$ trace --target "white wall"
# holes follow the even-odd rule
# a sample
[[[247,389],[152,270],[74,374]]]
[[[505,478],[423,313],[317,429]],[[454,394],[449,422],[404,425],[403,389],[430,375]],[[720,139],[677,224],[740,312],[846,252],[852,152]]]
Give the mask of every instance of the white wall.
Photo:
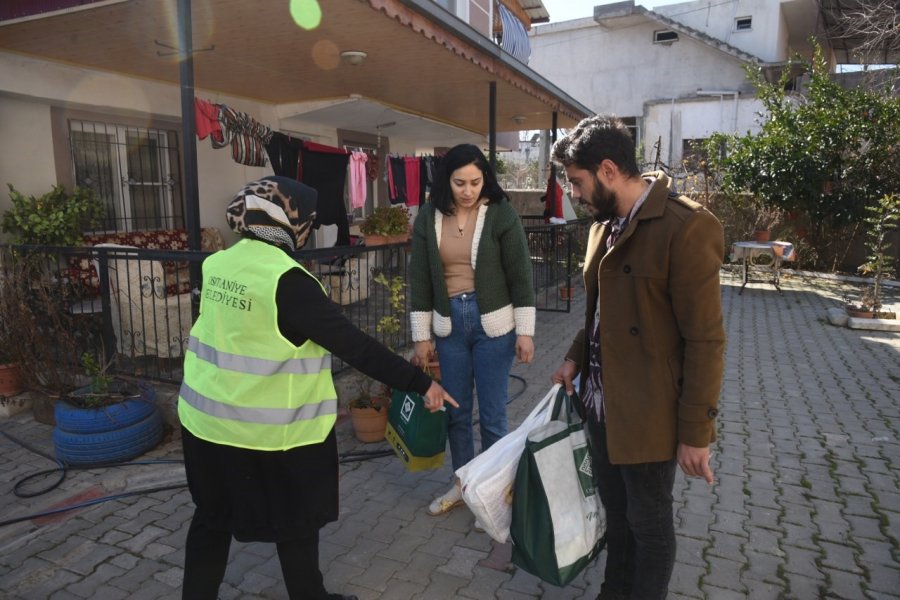
[[[787,33],[781,13],[779,1],[769,0],[737,0],[730,2],[722,2],[718,0],[700,0],[695,2],[689,2],[655,7],[654,11],[707,34],[768,62],[782,61],[786,59],[786,43]],[[735,18],[752,17],[752,28],[748,31],[734,31]]]
[[[758,131],[757,115],[763,108],[762,103],[754,97],[739,97],[736,103],[733,96],[722,96],[680,100],[675,102],[656,102],[648,103],[644,117],[644,137],[646,141],[643,155],[645,162],[652,162],[655,158],[653,143],[661,137],[660,160],[671,167],[678,167],[682,158],[683,140],[709,138],[714,132],[736,133],[743,134],[749,130]]]
[[[7,184],[11,184],[20,192],[26,195],[41,195],[49,190],[56,182],[52,151],[50,120],[50,107],[44,104],[31,103],[15,98],[0,96],[0,145],[0,214],[10,206]]]
[[[51,127],[51,106],[86,110],[103,115],[180,120],[180,94],[177,86],[119,76],[0,52],[0,140],[0,185],[10,181],[23,193],[41,195],[57,182]],[[246,167],[232,161],[229,149],[213,150],[208,140],[197,140],[197,154],[201,226],[217,226],[229,242],[233,240],[225,224],[224,213],[227,203],[246,182],[272,173],[271,168]],[[251,115],[267,125],[276,118],[272,107],[242,99],[218,96],[197,89],[197,96],[228,104]],[[11,206],[8,195],[0,192],[0,214]],[[71,170],[71,164],[64,164],[62,170]]]
[[[533,28],[531,67],[597,113],[611,113],[621,116],[642,116],[644,101],[677,98],[694,94],[697,89],[723,89],[751,91],[741,64],[738,60],[708,46],[685,36],[670,45],[652,44],[653,32],[660,27],[647,23],[618,30],[604,30],[590,18]]]

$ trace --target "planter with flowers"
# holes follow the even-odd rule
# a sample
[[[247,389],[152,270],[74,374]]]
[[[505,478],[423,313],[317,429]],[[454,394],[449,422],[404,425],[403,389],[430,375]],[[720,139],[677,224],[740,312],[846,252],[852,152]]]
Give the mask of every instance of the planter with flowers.
[[[393,206],[377,206],[372,213],[366,217],[360,227],[360,232],[364,235],[365,246],[372,246],[404,242],[409,239],[410,215],[405,205],[397,205]]]

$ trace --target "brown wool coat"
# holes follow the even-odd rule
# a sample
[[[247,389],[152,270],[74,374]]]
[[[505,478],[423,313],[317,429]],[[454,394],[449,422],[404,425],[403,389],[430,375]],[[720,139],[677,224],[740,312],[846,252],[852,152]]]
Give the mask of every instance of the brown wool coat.
[[[667,196],[667,178],[663,175],[653,184],[646,201],[611,250],[604,255],[608,233],[602,224],[593,224],[589,237],[584,272],[587,301],[584,328],[576,337],[566,357],[581,368],[581,389],[585,389],[588,338],[584,332],[592,330],[597,299],[600,294],[601,347],[609,457],[613,464],[630,464],[671,460],[679,442],[696,447],[707,447],[715,438],[715,420],[723,375],[725,339],[721,306],[719,271],[724,255],[723,228],[717,219],[700,205],[684,197]]]

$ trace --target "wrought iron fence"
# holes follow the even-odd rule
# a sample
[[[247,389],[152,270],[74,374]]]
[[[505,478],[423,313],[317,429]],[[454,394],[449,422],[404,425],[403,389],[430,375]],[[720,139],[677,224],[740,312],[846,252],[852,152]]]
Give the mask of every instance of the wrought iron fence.
[[[19,324],[32,343],[43,343],[42,359],[53,358],[56,367],[78,371],[80,353],[87,352],[107,358],[113,372],[178,383],[182,376],[182,363],[192,324],[197,315],[200,295],[200,264],[210,253],[143,249],[108,245],[85,247],[44,247],[0,245],[0,292],[8,298],[14,295],[25,315]],[[401,350],[410,344],[408,321],[409,299],[406,293],[406,313],[399,318],[403,324],[399,332],[378,331],[381,319],[392,314],[390,289],[377,281],[382,274],[387,282],[399,276],[406,283],[411,247],[403,243],[374,247],[356,246],[299,251],[294,257],[322,282],[331,299],[342,307],[343,312],[353,324],[393,349]],[[588,223],[576,222],[560,225],[538,225],[525,227],[533,264],[538,310],[569,311],[571,302],[559,294],[559,287],[571,285],[574,277],[581,279],[577,266],[583,257]],[[339,358],[334,363],[335,372],[347,367]]]

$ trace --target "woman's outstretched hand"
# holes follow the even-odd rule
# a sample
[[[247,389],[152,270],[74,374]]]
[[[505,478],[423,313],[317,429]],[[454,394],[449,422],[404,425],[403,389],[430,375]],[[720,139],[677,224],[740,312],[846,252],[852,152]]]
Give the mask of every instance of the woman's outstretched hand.
[[[458,404],[437,381],[433,381],[430,387],[424,396],[425,402],[425,407],[431,412],[435,412],[441,409],[445,402],[449,404],[454,408],[458,408]]]

